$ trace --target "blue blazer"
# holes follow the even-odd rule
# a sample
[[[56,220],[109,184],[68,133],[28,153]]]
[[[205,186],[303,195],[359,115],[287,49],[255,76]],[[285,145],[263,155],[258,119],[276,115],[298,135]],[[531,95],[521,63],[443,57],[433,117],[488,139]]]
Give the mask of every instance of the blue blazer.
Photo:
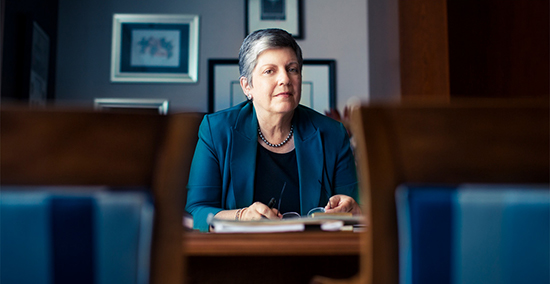
[[[209,214],[216,215],[219,211],[247,207],[253,203],[256,156],[258,144],[257,119],[253,105],[249,102],[243,102],[237,106],[205,116],[199,128],[199,137],[191,167],[187,189],[188,193],[186,209],[194,218],[194,228],[207,232],[209,227],[207,220]],[[311,109],[301,105],[296,108],[293,118],[294,132],[294,142],[298,168],[301,214],[305,215],[312,208],[326,205],[331,195],[344,194],[352,197],[358,201],[358,189],[355,162],[346,130],[342,124]]]

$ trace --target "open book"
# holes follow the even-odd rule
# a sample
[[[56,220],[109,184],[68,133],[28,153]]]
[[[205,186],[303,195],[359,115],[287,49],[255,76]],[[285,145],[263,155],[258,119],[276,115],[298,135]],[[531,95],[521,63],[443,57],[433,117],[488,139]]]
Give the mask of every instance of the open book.
[[[291,218],[292,219],[271,220],[267,219],[255,221],[224,220],[213,218],[210,221],[211,226],[214,228],[214,232],[221,233],[257,233],[290,232],[303,231],[307,228],[319,229],[326,231],[337,231],[342,230],[348,226],[362,224],[364,218],[361,216],[349,216],[337,214],[323,214],[313,217]]]

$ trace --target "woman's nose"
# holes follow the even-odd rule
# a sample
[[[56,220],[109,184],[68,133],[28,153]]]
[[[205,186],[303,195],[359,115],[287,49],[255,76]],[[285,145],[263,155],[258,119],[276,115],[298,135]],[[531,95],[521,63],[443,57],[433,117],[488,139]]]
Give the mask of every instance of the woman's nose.
[[[288,73],[288,72],[284,71],[286,72],[280,72],[279,75],[279,79],[278,77],[279,84],[284,85],[289,84],[290,82],[290,77]]]

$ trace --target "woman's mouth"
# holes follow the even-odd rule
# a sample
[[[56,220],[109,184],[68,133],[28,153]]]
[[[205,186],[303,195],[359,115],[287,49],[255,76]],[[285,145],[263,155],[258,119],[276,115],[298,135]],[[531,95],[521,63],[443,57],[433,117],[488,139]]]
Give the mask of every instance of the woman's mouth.
[[[292,93],[288,92],[281,92],[283,93],[279,93],[275,96],[292,96]]]

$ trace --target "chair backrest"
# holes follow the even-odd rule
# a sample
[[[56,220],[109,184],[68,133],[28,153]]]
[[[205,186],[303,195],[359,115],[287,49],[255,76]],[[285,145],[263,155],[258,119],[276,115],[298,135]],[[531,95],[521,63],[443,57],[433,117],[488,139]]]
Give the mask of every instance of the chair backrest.
[[[1,120],[0,135],[1,146],[0,165],[1,171],[0,182],[2,186],[31,185],[52,186],[72,185],[122,187],[133,186],[145,187],[151,189],[155,205],[153,238],[151,256],[151,283],[182,283],[184,279],[183,234],[182,218],[185,200],[185,187],[187,182],[189,169],[197,138],[198,127],[202,118],[201,114],[188,113],[174,114],[167,116],[148,114],[133,114],[98,112],[87,112],[52,110],[33,110],[13,108],[3,108],[0,115]]]
[[[548,104],[538,104],[530,102],[497,102],[462,102],[448,105],[428,104],[410,104],[378,106],[362,106],[354,110],[352,116],[352,129],[357,145],[356,150],[364,210],[369,226],[362,243],[361,273],[364,283],[399,283],[398,237],[395,198],[395,190],[401,183],[430,183],[449,184],[472,183],[548,183],[550,174],[549,159],[549,113]]]

